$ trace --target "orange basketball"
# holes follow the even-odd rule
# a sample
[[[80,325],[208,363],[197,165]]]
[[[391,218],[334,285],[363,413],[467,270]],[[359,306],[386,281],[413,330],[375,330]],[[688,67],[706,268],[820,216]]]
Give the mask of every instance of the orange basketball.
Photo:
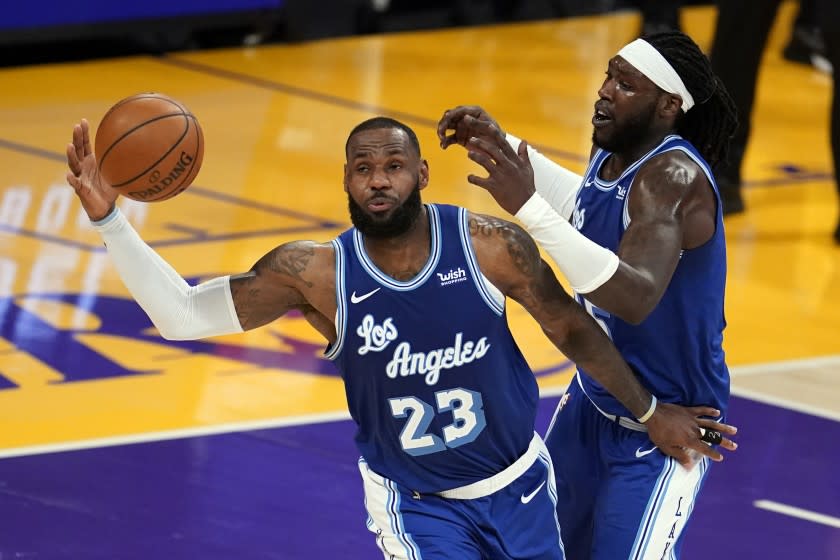
[[[201,168],[204,146],[203,134],[197,118],[181,103],[161,93],[141,93],[119,101],[104,115],[95,133],[95,152],[100,173],[120,194],[138,201],[148,202],[164,200],[183,192],[193,181]]]

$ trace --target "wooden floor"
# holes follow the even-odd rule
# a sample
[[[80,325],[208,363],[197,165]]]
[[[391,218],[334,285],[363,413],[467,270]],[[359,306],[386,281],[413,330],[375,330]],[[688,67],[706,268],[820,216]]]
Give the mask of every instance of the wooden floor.
[[[185,102],[200,119],[206,139],[205,163],[193,187],[177,198],[159,204],[121,203],[142,236],[186,277],[196,279],[244,271],[271,247],[291,239],[329,240],[349,225],[341,178],[346,136],[355,123],[378,114],[393,116],[415,128],[430,166],[431,180],[424,199],[465,205],[476,211],[504,215],[486,193],[465,182],[475,167],[457,150],[440,151],[434,127],[443,110],[458,104],[482,104],[511,132],[530,141],[564,165],[582,172],[590,146],[592,106],[609,57],[633,37],[639,23],[635,13],[610,16],[328,40],[292,45],[278,45],[2,69],[0,77],[0,457],[290,424],[346,417],[342,381],[328,372],[319,356],[323,342],[299,317],[285,318],[260,331],[202,342],[170,344],[157,338],[127,294],[64,179],[64,151],[73,123],[86,116],[94,125],[114,101],[141,91],[161,91]],[[726,221],[729,258],[725,343],[735,395],[840,422],[840,250],[830,238],[839,211],[831,174],[827,124],[830,84],[828,76],[780,58],[794,5],[786,4],[762,67],[753,137],[745,164],[747,213]],[[526,313],[510,304],[511,325],[547,396],[559,394],[571,372]],[[714,9],[699,7],[684,10],[684,28],[705,48],[711,43]],[[824,461],[837,461],[837,451],[831,450]],[[840,506],[823,514],[840,516]],[[5,552],[0,528],[0,559]]]

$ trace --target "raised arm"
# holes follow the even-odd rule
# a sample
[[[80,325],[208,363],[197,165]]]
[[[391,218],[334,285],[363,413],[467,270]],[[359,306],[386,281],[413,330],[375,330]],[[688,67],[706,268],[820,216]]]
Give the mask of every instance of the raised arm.
[[[714,409],[707,407],[684,407],[661,403],[653,405],[652,396],[638,381],[613,344],[597,324],[562,288],[548,264],[540,256],[536,244],[521,227],[506,221],[481,215],[470,215],[470,229],[480,268],[484,274],[502,293],[520,303],[537,321],[550,340],[568,357],[584,369],[638,418],[643,419],[652,407],[654,412],[646,421],[650,438],[664,452],[675,457],[684,465],[692,463],[687,448],[708,456],[714,460],[722,460],[721,454],[701,441],[699,428],[718,430],[725,434],[735,434],[735,428],[699,417],[720,415]],[[735,449],[734,443],[724,437],[723,448]]]
[[[697,247],[712,237],[715,226],[715,201],[712,189],[700,167],[682,152],[670,151],[653,158],[637,173],[628,201],[631,223],[624,235],[617,254],[591,241],[560,217],[544,199],[533,191],[533,172],[525,142],[515,151],[505,142],[475,137],[467,141],[470,157],[489,172],[488,178],[469,175],[468,181],[488,190],[504,209],[516,216],[551,257],[576,291],[585,295],[592,303],[630,323],[636,324],[644,320],[658,303],[671,278],[682,250]],[[527,199],[522,193],[531,193]]]
[[[322,316],[333,316],[335,312],[333,274],[323,274],[334,269],[331,247],[303,241],[281,245],[264,256],[246,274],[216,278],[191,287],[166,261],[144,242],[115,204],[117,193],[98,175],[95,157],[91,150],[89,128],[86,120],[74,127],[73,142],[67,146],[68,168],[67,180],[76,192],[85,210],[102,237],[114,264],[128,290],[150,318],[165,339],[193,339],[240,332],[267,324],[292,309],[298,309],[331,341],[335,339],[334,329]]]
[[[578,174],[560,165],[548,158],[532,147],[528,146],[529,158],[533,168],[534,186],[520,185],[522,190],[519,194],[523,197],[519,206],[531,196],[535,189],[562,218],[568,220],[573,213],[575,196],[583,178]],[[503,131],[499,123],[482,108],[478,106],[459,106],[445,111],[439,122],[437,133],[443,150],[455,143],[466,148],[470,138],[475,137],[482,138],[495,143],[506,142],[516,151],[521,143],[519,138]]]
[[[682,250],[696,248],[712,238],[716,225],[716,203],[712,188],[700,167],[683,152],[671,151],[658,156],[645,165],[636,176],[628,199],[628,210],[631,220],[618,248],[619,266],[613,275],[599,287],[586,294],[587,299],[597,306],[618,316],[630,323],[640,323],[652,312],[664,294],[679,261]]]

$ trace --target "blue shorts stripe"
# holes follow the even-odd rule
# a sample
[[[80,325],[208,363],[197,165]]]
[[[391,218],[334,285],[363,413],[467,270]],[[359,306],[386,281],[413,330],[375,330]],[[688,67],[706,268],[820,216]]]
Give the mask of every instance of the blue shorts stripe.
[[[554,519],[557,530],[559,547],[565,558],[565,551],[562,539],[562,532],[557,515],[556,508],[558,499],[553,464],[547,450],[543,444],[543,448],[538,455],[538,460],[546,467],[547,473],[547,491],[552,502]]]
[[[400,494],[393,481],[386,479],[385,483],[389,492],[388,509],[391,516],[391,525],[392,531],[404,548],[409,559],[414,560],[422,560],[420,552],[410,535],[406,534],[405,529],[399,509],[400,499]]]

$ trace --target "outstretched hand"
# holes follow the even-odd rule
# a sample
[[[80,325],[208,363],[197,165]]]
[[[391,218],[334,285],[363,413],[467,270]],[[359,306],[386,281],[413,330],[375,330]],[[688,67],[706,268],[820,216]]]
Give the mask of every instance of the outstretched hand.
[[[66,176],[68,182],[74,189],[90,219],[94,221],[100,220],[110,213],[119,194],[101,177],[91,145],[89,123],[83,118],[80,123],[73,127],[72,142],[67,145],[66,153],[69,170]]]
[[[529,157],[527,143],[522,140],[516,152],[503,138],[499,144],[480,137],[473,137],[466,142],[469,158],[483,167],[488,173],[488,177],[480,177],[471,173],[467,178],[468,182],[487,190],[502,208],[514,216],[535,192],[534,173]]]
[[[488,177],[480,177],[472,174],[467,177],[469,182],[487,190],[504,210],[515,215],[535,191],[534,176],[525,141],[521,142],[517,150],[513,149],[507,141],[505,134],[495,120],[479,106],[461,106],[445,111],[438,125],[438,136],[444,149],[453,144],[458,144],[468,149],[468,157],[483,167],[489,173]]]
[[[726,436],[731,436],[737,433],[736,427],[718,422],[710,418],[719,417],[719,412],[713,408],[704,406],[692,407],[684,407],[672,404],[659,403],[653,415],[646,423],[650,440],[659,447],[661,452],[674,458],[686,469],[692,468],[699,456],[706,456],[715,461],[722,461],[724,455],[701,439],[704,431],[718,431],[722,437],[718,447],[731,451],[737,450],[737,444]]]

